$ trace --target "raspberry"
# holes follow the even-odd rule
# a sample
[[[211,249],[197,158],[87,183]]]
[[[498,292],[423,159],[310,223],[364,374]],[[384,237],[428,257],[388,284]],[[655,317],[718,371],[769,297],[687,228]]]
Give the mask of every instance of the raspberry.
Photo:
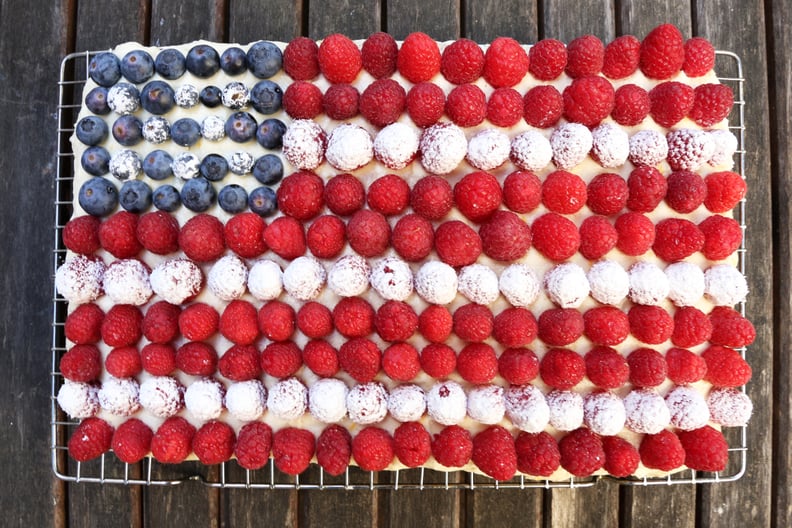
[[[100,249],[101,245],[99,237],[99,230],[101,222],[99,218],[89,215],[73,218],[67,222],[62,231],[62,237],[64,245],[67,249],[80,254],[89,255]]]
[[[445,112],[454,123],[461,127],[471,127],[480,124],[486,116],[487,107],[485,94],[479,87],[473,84],[463,84],[452,89],[446,100]]]
[[[322,40],[318,50],[318,59],[320,71],[331,84],[340,83],[350,83],[355,80],[362,67],[362,59],[361,52],[352,40],[342,34],[334,33]]]
[[[322,215],[313,221],[306,233],[306,243],[312,254],[316,257],[322,259],[328,259],[333,258],[339,255],[343,249],[346,242],[345,226],[342,220],[335,216],[331,215]]]
[[[108,345],[112,347],[116,347],[132,345],[138,342],[142,336],[142,327],[143,315],[138,307],[130,305],[114,305],[107,312],[101,326],[101,330],[102,340]]]
[[[601,438],[605,458],[604,469],[611,475],[618,478],[626,477],[633,474],[636,470],[640,461],[640,455],[637,449],[629,442],[617,436],[606,436]]]
[[[625,35],[617,38],[609,43],[605,46],[602,69],[602,73],[607,77],[611,79],[623,79],[633,74],[639,67],[641,45],[639,40],[635,37],[631,35]]]
[[[318,46],[314,40],[306,37],[296,37],[288,43],[283,52],[283,70],[295,81],[301,80],[306,81],[314,78],[319,75]]]
[[[666,195],[667,187],[667,183],[665,177],[654,167],[646,165],[640,165],[631,171],[630,175],[627,180],[627,184],[629,192],[626,204],[627,208],[633,211],[644,213],[653,211]]]
[[[522,80],[528,71],[529,67],[529,57],[525,50],[515,39],[507,37],[498,37],[491,42],[485,54],[484,64],[482,74],[486,81],[495,88],[514,86]]]
[[[723,213],[731,210],[745,197],[747,188],[745,181],[739,174],[729,171],[723,171],[708,174],[705,178],[705,182],[707,187],[707,195],[704,201],[704,204],[708,210],[714,213]]]
[[[421,368],[431,377],[439,379],[443,379],[456,370],[457,357],[455,351],[446,344],[438,342],[429,344],[421,350],[420,357]]]
[[[98,305],[91,303],[80,305],[71,313],[67,316],[64,327],[64,331],[66,338],[76,344],[90,344],[98,342],[101,338],[101,325],[105,315],[101,308]]]
[[[322,99],[322,106],[324,112],[329,118],[340,121],[344,121],[354,117],[358,114],[359,96],[359,92],[354,86],[347,84],[333,84],[325,92]]]
[[[640,124],[649,113],[651,108],[651,100],[646,90],[641,87],[634,84],[625,84],[618,88],[614,95],[614,107],[611,113],[611,117],[619,124],[626,126],[632,126]]]
[[[285,427],[275,432],[272,439],[272,454],[275,465],[281,472],[291,475],[298,475],[307,469],[315,452],[315,437],[309,430],[292,427]]]
[[[380,255],[388,248],[390,240],[390,227],[387,221],[383,215],[374,211],[365,209],[361,209],[354,214],[347,224],[347,229],[346,233],[350,246],[360,255],[368,258]]]
[[[451,187],[447,180],[439,176],[433,175],[428,175],[420,179],[413,187],[410,199],[410,204],[414,212],[429,220],[438,220],[447,215],[453,205],[453,192]]]
[[[363,68],[376,79],[390,77],[396,70],[396,65],[398,53],[398,46],[394,38],[390,35],[384,32],[376,32],[369,36],[363,44],[361,51]]]
[[[511,307],[503,310],[494,318],[492,334],[496,341],[506,347],[520,347],[528,344],[533,341],[536,337],[538,330],[536,319],[530,311],[524,308],[516,307]]]
[[[640,68],[645,75],[652,79],[668,79],[681,70],[685,57],[684,42],[680,30],[671,24],[663,24],[653,29],[643,40],[640,49]]]
[[[701,354],[707,366],[707,370],[704,380],[708,381],[717,387],[738,387],[746,384],[750,379],[752,375],[752,370],[749,364],[742,358],[738,352],[733,349],[718,345],[712,345]]]
[[[418,374],[421,369],[420,361],[418,352],[411,344],[400,342],[388,346],[383,353],[382,362],[382,367],[385,372],[392,380],[406,382],[411,380]]]
[[[218,365],[218,370],[221,375],[235,382],[251,380],[257,378],[261,373],[259,357],[259,353],[255,346],[249,345],[233,345],[219,358]]]
[[[482,249],[485,254],[494,260],[505,261],[517,260],[526,254],[532,243],[532,229],[514,213],[509,211],[497,210],[479,229],[479,233],[482,243]]]
[[[112,448],[116,456],[123,462],[130,464],[138,462],[149,453],[153,432],[145,423],[136,418],[130,418],[118,426],[113,435],[112,440]]]
[[[650,113],[655,122],[661,126],[670,128],[680,121],[688,114],[692,107],[694,99],[694,93],[693,88],[680,82],[668,81],[657,85],[649,91],[650,109]]]
[[[605,78],[597,76],[583,76],[575,79],[563,92],[563,114],[569,121],[579,123],[589,127],[594,127],[610,114],[614,106],[615,96],[614,88]]]
[[[630,353],[627,360],[630,370],[629,380],[635,386],[640,388],[649,387],[656,387],[665,381],[667,373],[667,366],[664,358],[658,351],[648,348],[639,348]]]
[[[283,179],[277,191],[278,208],[285,214],[302,221],[313,218],[320,213],[324,205],[325,197],[323,180],[313,172],[305,171],[300,171],[290,175]]]
[[[410,196],[410,188],[406,181],[401,177],[395,174],[388,174],[373,181],[368,187],[367,202],[369,208],[386,216],[397,215],[402,213],[409,204]]]
[[[288,304],[282,301],[276,300],[271,300],[264,304],[260,309],[258,313],[258,328],[263,336],[272,341],[285,341],[291,338],[294,332],[295,328],[296,317],[294,309]]]
[[[302,365],[302,357],[301,352],[295,343],[287,341],[288,342],[274,342],[267,345],[261,353],[260,358],[260,363],[261,369],[264,373],[280,379],[287,378],[295,374]]]
[[[510,127],[516,124],[523,116],[524,110],[523,99],[519,92],[511,88],[497,88],[489,97],[487,101],[486,118],[494,125],[501,127]]]
[[[333,476],[337,476],[343,473],[349,465],[352,452],[352,445],[351,436],[345,428],[337,424],[333,424],[324,429],[316,441],[316,455],[317,461],[324,471]]]
[[[570,77],[575,78],[597,75],[602,69],[604,61],[604,54],[605,48],[601,40],[593,35],[585,35],[574,39],[567,45],[567,59],[566,72]]]
[[[629,334],[630,329],[627,315],[618,308],[610,306],[600,306],[588,310],[583,314],[584,326],[584,335],[590,339],[594,344],[612,346],[623,342]]]
[[[322,94],[321,89],[311,82],[301,80],[297,80],[288,86],[283,94],[282,101],[283,110],[293,119],[312,119],[320,114],[323,110],[322,103]]]
[[[687,348],[695,346],[705,342],[709,340],[713,330],[713,326],[706,314],[694,307],[690,306],[677,308],[674,317],[674,328],[671,338],[672,343],[677,347]]]
[[[374,323],[377,333],[383,340],[393,342],[402,341],[406,341],[414,334],[418,327],[419,319],[412,307],[407,303],[393,300],[389,300],[378,308],[375,316]]]
[[[667,377],[673,382],[678,385],[692,384],[703,379],[707,371],[707,365],[703,357],[696,354],[686,349],[674,347],[668,350],[665,356],[667,367]]]
[[[97,379],[101,373],[102,369],[102,357],[98,348],[91,344],[77,344],[68,350],[60,359],[60,372],[66,379],[76,382],[90,382]]]
[[[570,389],[576,385],[583,379],[586,369],[585,363],[583,359],[579,354],[572,350],[561,348],[551,348],[545,354],[540,363],[539,372],[542,380],[551,387],[561,390],[565,390]],[[541,323],[542,319],[540,316],[540,336],[541,334]]]
[[[485,343],[470,343],[461,350],[457,358],[457,371],[464,380],[474,384],[485,384],[491,382],[498,372],[498,362],[494,349],[489,345]]]
[[[258,215],[252,212],[244,212],[234,216],[227,221],[224,227],[224,235],[226,246],[241,257],[250,259],[260,256],[267,248],[263,236],[266,226],[265,221]]]
[[[702,254],[708,259],[713,260],[720,260],[725,259],[734,253],[740,247],[743,235],[742,230],[738,222],[732,218],[725,217],[720,215],[713,215],[708,217],[697,226],[704,235],[704,243],[701,249]]]
[[[153,253],[161,255],[165,255],[177,251],[179,248],[178,240],[179,232],[179,225],[177,219],[166,212],[160,211],[145,213],[138,219],[136,231],[137,239],[144,248]]]
[[[539,361],[535,354],[532,350],[525,348],[508,348],[503,351],[498,359],[498,370],[500,375],[511,385],[524,385],[530,383],[539,374]]]
[[[420,315],[418,321],[418,330],[424,338],[433,343],[444,343],[449,336],[453,327],[453,318],[450,312],[444,306],[436,305],[429,305]]]
[[[602,389],[613,389],[621,387],[628,380],[629,374],[629,367],[625,358],[614,349],[606,346],[594,346],[584,357],[586,375],[593,384]]]
[[[159,301],[149,307],[143,319],[141,327],[143,335],[152,343],[167,343],[173,340],[178,334],[178,319],[181,311],[180,307],[169,303],[165,301]]]
[[[641,342],[648,344],[659,344],[669,340],[673,332],[674,324],[672,317],[663,308],[658,306],[642,305],[633,305],[628,312],[628,316],[632,335]]]
[[[640,458],[643,465],[651,469],[657,469],[663,471],[670,471],[679,467],[684,463],[685,457],[685,452],[679,439],[674,433],[669,430],[663,430],[656,434],[648,434],[644,436],[640,444],[639,449]]]
[[[471,458],[473,449],[473,442],[468,431],[457,425],[452,425],[444,428],[438,433],[434,435],[431,446],[432,454],[436,461],[440,464],[446,467],[461,467],[467,464]]]
[[[665,199],[666,203],[675,211],[679,213],[686,214],[692,212],[702,204],[707,194],[707,189],[702,177],[694,172],[682,170],[672,172],[667,178],[667,189]]]
[[[394,453],[401,463],[408,467],[417,467],[423,465],[431,455],[431,436],[422,424],[418,422],[406,422],[397,427],[393,434],[393,441]]]
[[[577,228],[571,220],[556,213],[551,212],[538,217],[531,226],[533,237],[532,243],[539,252],[550,260],[560,262],[568,259],[578,251],[580,244],[580,236]]]
[[[529,49],[529,71],[536,79],[544,81],[550,81],[556,79],[564,72],[567,62],[567,49],[563,42],[556,39],[546,38],[539,41]]]
[[[132,213],[125,211],[120,211],[107,218],[99,227],[98,234],[99,240],[102,247],[118,259],[122,259],[131,258],[137,255],[143,248],[137,238],[136,233],[138,220],[138,216]]]
[[[435,250],[442,261],[454,267],[460,267],[475,263],[482,250],[482,243],[478,234],[469,226],[460,220],[450,220],[439,225],[434,235]]]
[[[564,436],[558,443],[560,455],[560,465],[567,471],[575,476],[582,477],[589,476],[604,466],[605,460],[605,454],[600,437],[587,428],[579,428]]]
[[[497,425],[492,425],[477,434],[472,441],[472,460],[481,471],[494,479],[503,481],[511,479],[517,470],[517,455],[512,435],[504,427]]]
[[[549,128],[555,126],[560,119],[563,112],[564,104],[562,96],[555,87],[548,85],[539,85],[528,90],[523,98],[523,117],[528,124],[537,128]]]
[[[429,82],[422,82],[413,86],[408,93],[406,104],[408,114],[415,124],[420,127],[427,127],[434,124],[443,116],[445,108],[445,94],[442,89],[433,83]]]
[[[593,213],[606,216],[613,215],[621,211],[626,205],[629,193],[629,189],[626,182],[620,175],[613,173],[601,173],[594,177],[588,185],[587,190],[587,204]]]
[[[327,336],[333,331],[333,325],[332,314],[328,308],[322,304],[314,301],[310,301],[300,307],[297,313],[296,320],[297,326],[301,332],[310,338],[318,338]]]
[[[317,375],[323,377],[332,377],[337,373],[339,368],[337,352],[330,344],[323,340],[319,339],[313,339],[304,346],[302,353],[302,357],[305,365]]]
[[[179,315],[178,322],[180,332],[185,338],[195,341],[200,341],[207,340],[218,331],[220,316],[216,309],[207,303],[197,302],[186,307]]]
[[[121,347],[117,347],[111,350],[105,359],[105,368],[109,374],[117,378],[125,378],[135,376],[141,372],[142,368],[141,358],[136,347],[132,346],[125,346]]]
[[[509,174],[503,182],[503,203],[511,210],[517,213],[527,213],[532,211],[538,206],[541,201],[541,183],[538,177],[534,174],[528,171],[516,171]]]
[[[178,348],[176,352],[176,367],[188,375],[199,376],[210,376],[214,374],[217,368],[217,364],[218,360],[217,353],[213,347],[205,342],[186,342]]]
[[[388,467],[393,459],[394,455],[394,443],[393,439],[387,431],[381,428],[373,426],[368,426],[359,431],[357,435],[352,439],[352,455],[355,461],[360,468],[366,471],[379,471]]]
[[[324,200],[328,208],[335,214],[341,216],[348,216],[360,209],[365,201],[365,189],[359,179],[350,174],[341,174],[331,178],[324,188]]]
[[[415,84],[423,81],[427,81],[440,71],[441,61],[441,55],[437,43],[430,37],[424,33],[414,31],[405,38],[398,53],[397,60],[397,68],[400,74],[409,81]]]
[[[440,70],[442,74],[450,83],[458,85],[475,82],[481,75],[484,65],[484,53],[479,45],[475,42],[466,38],[461,38],[456,40],[444,49],[442,53]]]
[[[680,218],[669,218],[658,223],[655,228],[656,236],[653,248],[656,255],[667,262],[673,262],[682,260],[700,250],[704,243],[704,236],[696,224],[688,220]]]
[[[637,212],[628,212],[619,216],[615,222],[615,227],[618,234],[618,239],[615,246],[621,251],[627,255],[636,256],[642,255],[647,252],[654,242],[655,238],[655,227],[651,220],[642,214]]]
[[[483,341],[491,335],[494,322],[493,313],[485,306],[471,303],[460,306],[453,314],[453,331],[457,336],[466,341],[477,342]]]
[[[176,352],[172,345],[168,344],[154,343],[149,343],[142,348],[140,353],[142,369],[154,376],[165,376],[171,374],[176,368]]]
[[[233,453],[236,439],[234,431],[230,426],[223,422],[212,420],[202,425],[196,432],[192,440],[192,447],[195,454],[203,464],[208,465],[218,464],[230,459]]]
[[[732,90],[728,85],[710,83],[697,86],[694,90],[694,98],[693,103],[688,115],[694,122],[703,127],[710,127],[721,121],[727,117],[731,111],[734,101],[734,96]]]
[[[557,170],[547,175],[542,185],[542,202],[550,211],[562,214],[573,214],[579,211],[587,201],[586,183],[578,176],[565,170]]]
[[[380,370],[381,356],[380,350],[375,343],[365,338],[354,338],[343,343],[338,351],[338,360],[340,368],[345,371],[354,379],[360,383],[366,383],[372,380]]]
[[[715,50],[713,46],[707,39],[700,37],[693,37],[685,42],[684,46],[685,56],[682,68],[685,73],[690,77],[699,77],[704,75],[714,67],[715,63]]]
[[[255,307],[249,302],[242,300],[232,300],[225,308],[220,316],[218,328],[221,334],[227,339],[233,343],[241,345],[248,345],[254,342],[258,338],[259,332],[257,321],[257,312]]]
[[[515,441],[515,447],[517,455],[517,467],[520,472],[536,476],[550,476],[560,467],[560,451],[554,438],[545,431],[538,433],[532,433],[520,432]]]
[[[218,260],[225,250],[224,226],[217,218],[209,214],[201,213],[189,219],[181,228],[178,238],[179,246],[188,258],[196,262],[208,262]]]
[[[180,416],[174,416],[165,420],[156,431],[151,441],[151,453],[158,462],[165,464],[176,464],[185,460],[192,450],[191,444],[196,430],[187,420]]]
[[[618,234],[615,228],[605,217],[599,216],[589,216],[581,224],[579,230],[581,241],[579,251],[586,258],[590,260],[596,260],[602,257],[610,251],[615,245],[618,238]]]
[[[406,92],[400,84],[391,79],[380,79],[375,81],[366,88],[361,95],[358,104],[360,113],[368,122],[377,127],[384,127],[398,120],[406,106]]]
[[[234,449],[234,455],[237,459],[237,463],[243,468],[253,470],[263,467],[269,460],[273,434],[270,426],[263,422],[255,421],[246,424],[240,429]]]
[[[678,438],[685,453],[684,464],[692,470],[714,472],[723,471],[728,461],[728,445],[722,433],[711,426],[707,425],[701,428],[688,431],[679,431]]]
[[[103,420],[96,417],[89,417],[80,422],[80,423],[74,431],[68,442],[68,450],[71,457],[78,462],[85,462],[97,458],[107,451],[111,448],[114,431],[113,427]]]
[[[710,312],[709,316],[712,326],[712,332],[709,341],[716,345],[720,345],[732,348],[738,348],[752,344],[756,336],[756,332],[753,324],[736,310],[727,306],[717,306]]]
[[[264,232],[264,239],[267,246],[277,255],[287,260],[292,260],[304,254],[306,250],[306,242],[302,224],[297,219],[287,216],[283,216],[277,218],[268,225]]]

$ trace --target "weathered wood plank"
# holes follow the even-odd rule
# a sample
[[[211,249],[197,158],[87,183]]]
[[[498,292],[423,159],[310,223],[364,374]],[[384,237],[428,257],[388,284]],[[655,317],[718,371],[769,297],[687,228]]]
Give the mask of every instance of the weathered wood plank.
[[[249,0],[229,1],[228,16],[228,35],[229,41],[243,44],[264,39],[271,40],[288,41],[294,37],[306,33],[303,21],[305,14],[302,0],[265,1]]]
[[[602,526],[618,526],[619,492],[619,486],[611,481],[603,481],[590,488],[556,488],[551,491],[549,511],[545,511],[544,517],[546,525],[557,527]]]
[[[342,33],[352,39],[363,39],[381,29],[381,8],[379,2],[374,2],[363,0],[329,0],[310,10],[308,14],[308,36],[315,39],[319,40],[333,33]]]
[[[519,526],[527,528],[539,528],[546,525],[543,520],[546,514],[543,508],[543,499],[545,491],[541,489],[479,489],[466,492],[466,518],[469,525],[474,526],[500,527]]]
[[[612,40],[615,35],[615,14],[612,0],[590,0],[572,3],[561,0],[546,0],[543,4],[544,8],[542,14],[543,18],[540,22],[539,38],[555,38],[567,43],[577,37],[589,34],[593,34],[605,42]]]
[[[620,34],[633,34],[641,39],[653,28],[662,23],[671,23],[677,26],[685,37],[691,36],[691,2],[687,0],[638,0],[619,3],[619,11],[617,15],[617,27]]]
[[[447,40],[459,38],[461,30],[461,16],[459,10],[460,2],[456,0],[406,1],[387,2],[386,26],[384,29],[390,33],[398,40],[402,40],[409,34],[416,31],[420,31],[426,33],[436,40]]]
[[[225,36],[225,2],[221,0],[188,0],[177,2],[158,0],[154,0],[151,5],[150,40],[151,44],[160,46],[178,44],[199,39],[214,41],[223,41]]]
[[[516,0],[509,0],[500,2],[494,1],[472,2],[468,3],[463,14],[465,36],[481,43],[487,43],[499,36],[508,36],[526,44],[534,43],[538,39],[537,22],[537,7],[536,2],[527,2]]]

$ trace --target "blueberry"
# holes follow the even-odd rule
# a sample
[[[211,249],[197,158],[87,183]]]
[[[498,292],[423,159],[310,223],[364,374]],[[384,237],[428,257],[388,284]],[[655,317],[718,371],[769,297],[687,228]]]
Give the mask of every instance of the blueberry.
[[[143,139],[142,132],[142,123],[139,118],[133,115],[122,115],[114,123],[112,127],[112,132],[113,136],[118,143],[124,146],[132,146],[138,143]]]
[[[152,201],[155,207],[160,210],[168,212],[174,212],[181,204],[181,199],[178,191],[173,185],[163,185],[158,187],[153,193]]]
[[[283,122],[275,118],[270,118],[263,121],[259,126],[256,132],[256,137],[259,144],[268,149],[276,149],[282,147],[282,138],[287,128]]]
[[[144,86],[140,94],[141,105],[144,109],[153,114],[160,115],[164,114],[171,110],[175,105],[175,94],[173,89],[167,82],[156,80],[148,83]]]
[[[133,213],[142,213],[149,209],[152,203],[152,190],[146,183],[140,180],[127,180],[122,186],[119,193],[119,202],[122,208]]]
[[[256,160],[252,169],[253,176],[261,183],[265,185],[273,185],[282,179],[283,175],[283,165],[280,158],[273,154],[266,154]]]
[[[238,47],[230,47],[223,52],[220,58],[220,66],[223,71],[229,75],[238,75],[246,71],[247,67],[247,59],[245,51]]]
[[[108,128],[106,123],[98,117],[94,116],[86,116],[77,123],[75,131],[79,141],[88,146],[94,146],[104,141],[108,136]]]
[[[268,80],[264,80],[258,82],[250,91],[250,100],[253,107],[261,113],[269,115],[278,111],[281,107],[283,93],[279,85],[272,81]]]
[[[96,177],[88,180],[82,185],[79,191],[78,198],[79,203],[83,210],[94,216],[106,216],[115,210],[118,204],[118,193],[114,185],[109,181],[101,177]]]
[[[273,215],[277,209],[277,198],[275,193],[270,187],[259,187],[250,192],[248,199],[248,205],[251,210],[257,214],[264,217]]]
[[[282,68],[282,52],[275,44],[265,41],[261,41],[252,45],[247,52],[247,56],[248,68],[254,76],[264,79],[274,76]]]
[[[181,77],[186,72],[185,56],[177,49],[170,48],[162,51],[157,55],[154,66],[156,71],[164,78],[171,80]]]
[[[216,50],[210,46],[205,44],[199,44],[190,49],[186,57],[186,67],[189,72],[201,78],[208,78],[218,71],[220,67],[220,58]]]
[[[139,84],[148,80],[154,73],[154,61],[150,54],[143,50],[132,50],[123,57],[120,62],[120,67],[122,75],[131,82],[135,84]]]
[[[94,176],[101,176],[107,174],[109,170],[110,153],[104,148],[99,146],[92,146],[85,150],[81,157],[81,165],[85,171]]]
[[[191,118],[181,118],[173,123],[171,126],[171,137],[174,142],[181,146],[187,147],[193,145],[200,139],[201,131],[200,124]]]
[[[222,210],[232,214],[239,213],[248,208],[248,195],[244,188],[236,184],[232,184],[226,186],[221,189],[218,195],[218,203]]]
[[[107,101],[107,88],[98,86],[89,91],[85,98],[85,106],[93,113],[99,115],[106,115],[111,111]]]
[[[121,77],[121,70],[118,58],[113,54],[109,52],[103,52],[94,56],[89,63],[89,75],[91,79],[99,85],[105,87],[113,86]]]
[[[142,171],[150,178],[156,180],[163,180],[173,175],[171,167],[171,164],[173,160],[170,154],[163,150],[154,150],[145,156],[142,161]]]
[[[249,112],[238,111],[229,116],[225,124],[225,134],[233,141],[241,143],[251,140],[256,134],[257,127],[257,123],[254,117]]]
[[[218,107],[222,102],[222,93],[219,87],[210,85],[202,89],[199,95],[199,99],[202,104],[210,108]]]
[[[218,154],[209,154],[203,158],[199,169],[200,175],[210,181],[220,181],[225,177],[229,169],[226,158]]]
[[[181,201],[189,210],[196,212],[204,212],[212,205],[216,197],[216,193],[211,183],[207,180],[203,178],[194,178],[185,183],[180,193]]]

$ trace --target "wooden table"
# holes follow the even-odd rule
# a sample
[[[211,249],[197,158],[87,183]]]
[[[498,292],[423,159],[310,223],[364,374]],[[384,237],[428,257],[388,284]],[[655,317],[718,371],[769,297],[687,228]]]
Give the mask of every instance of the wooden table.
[[[353,526],[357,525],[426,526],[480,525],[485,526],[792,526],[789,470],[792,454],[789,441],[790,369],[790,193],[792,189],[792,113],[789,80],[792,69],[792,39],[786,23],[792,15],[791,2],[650,0],[622,1],[583,0],[393,1],[348,0],[304,1],[205,0],[163,1],[58,0],[37,3],[3,0],[0,4],[0,216],[0,233],[7,249],[0,254],[0,333],[4,390],[0,393],[2,425],[0,512],[3,526],[250,526]],[[666,21],[676,24],[685,36],[702,35],[719,47],[741,55],[746,74],[747,178],[750,186],[748,224],[750,248],[748,312],[759,333],[749,353],[755,376],[747,389],[757,409],[748,429],[748,468],[738,482],[707,485],[628,487],[606,481],[588,489],[319,491],[217,490],[192,481],[175,487],[106,486],[65,483],[53,477],[50,462],[50,389],[49,330],[51,311],[52,196],[57,161],[55,140],[58,68],[62,58],[72,51],[105,49],[128,39],[159,46],[201,39],[246,43],[264,38],[287,41],[300,34],[319,39],[335,31],[360,39],[382,29],[399,39],[418,29],[440,40],[465,36],[484,43],[503,34],[529,43],[548,36],[566,41],[590,32],[607,42],[627,32],[642,38],[653,26]]]

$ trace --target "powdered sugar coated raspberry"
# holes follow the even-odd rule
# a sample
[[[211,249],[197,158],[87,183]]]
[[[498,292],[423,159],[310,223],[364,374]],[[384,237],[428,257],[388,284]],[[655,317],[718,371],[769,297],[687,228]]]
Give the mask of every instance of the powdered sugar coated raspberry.
[[[337,260],[331,267],[327,275],[327,283],[329,287],[333,292],[342,297],[353,297],[362,294],[369,287],[369,277],[371,273],[370,267],[367,261],[358,255],[353,254],[344,256]]]
[[[480,423],[490,425],[500,422],[505,414],[504,389],[496,385],[481,385],[473,388],[468,392],[467,408],[467,412],[470,417]]]
[[[584,160],[590,151],[593,145],[593,139],[592,134],[589,128],[579,123],[566,123],[555,129],[551,135],[550,140],[553,156],[553,160],[557,167],[564,169],[571,169]]]
[[[626,427],[636,433],[657,434],[670,424],[671,415],[662,396],[653,389],[634,389],[623,399],[626,412]]]
[[[91,258],[81,255],[76,255],[69,258],[57,269],[55,277],[55,285],[58,292],[70,303],[83,304],[96,300],[103,293],[102,281],[106,266],[101,260]]]
[[[592,297],[603,304],[612,305],[619,305],[625,297],[629,294],[630,288],[630,277],[627,271],[615,261],[607,260],[602,260],[592,265],[586,275]]]
[[[60,388],[56,397],[59,406],[70,417],[76,419],[83,419],[93,416],[98,412],[100,407],[98,397],[98,386],[89,383],[72,381],[66,379],[64,383]]]
[[[738,147],[738,139],[731,131],[723,129],[709,130],[710,137],[714,145],[713,152],[707,163],[714,167],[718,167],[728,170],[732,168],[734,164],[733,156]]]
[[[584,414],[584,402],[583,398],[578,392],[554,390],[546,395],[546,401],[550,411],[549,418],[549,424],[558,431],[571,431],[578,428],[583,424]]]
[[[592,392],[584,398],[584,424],[596,433],[605,436],[611,436],[617,434],[623,429],[626,419],[626,412],[623,400],[613,393],[608,391]]]
[[[744,276],[735,267],[728,264],[718,264],[707,269],[704,273],[704,292],[708,299],[718,306],[732,306],[738,303],[745,301],[748,291],[747,282]]]
[[[299,380],[295,378],[287,378],[276,383],[269,389],[267,400],[267,409],[276,417],[285,420],[293,420],[303,415],[307,408],[308,391],[304,384]]]
[[[544,396],[538,388],[532,385],[525,385],[521,386],[511,386],[505,391],[504,399],[507,416],[518,429],[531,433],[537,433],[545,429],[550,419],[550,409]]]
[[[309,410],[312,416],[321,422],[326,423],[335,423],[340,421],[347,413],[347,405],[346,403],[349,390],[346,385],[342,380],[335,378],[322,378],[310,386],[308,399],[309,403]]]
[[[454,170],[462,161],[467,153],[467,139],[462,129],[451,123],[444,122],[433,125],[425,129],[420,140],[421,163],[428,172],[439,175],[447,174]]]
[[[139,394],[139,384],[134,378],[111,378],[104,380],[97,394],[101,408],[110,413],[119,416],[130,416],[140,409]]]
[[[288,127],[282,138],[282,152],[287,161],[296,168],[303,170],[313,170],[323,162],[327,139],[324,130],[315,121],[308,119],[295,119]]]
[[[325,152],[325,158],[331,166],[342,171],[353,171],[362,167],[370,162],[374,156],[373,142],[368,132],[361,126],[350,123],[343,123],[332,130],[329,135]]]
[[[592,130],[592,148],[591,153],[593,158],[602,166],[608,168],[620,167],[627,159],[630,153],[630,147],[629,136],[622,128],[610,123],[603,123]]]
[[[711,415],[712,421],[725,427],[738,427],[747,424],[753,411],[753,405],[749,397],[743,392],[734,388],[713,388],[707,397],[706,401]]]
[[[456,381],[448,380],[434,384],[426,396],[428,415],[437,422],[443,425],[455,425],[461,422],[465,417],[467,410],[467,397],[464,390]]]
[[[303,256],[297,258],[291,262],[283,273],[283,284],[284,288],[290,295],[299,300],[307,301],[316,298],[321,291],[325,283],[327,275],[325,270],[321,263],[315,258],[307,256]]]
[[[426,410],[426,395],[424,391],[420,386],[412,384],[403,384],[392,389],[388,397],[387,408],[392,417],[401,422],[407,422],[419,420]]]
[[[372,268],[370,276],[370,281],[371,285],[383,299],[388,300],[402,301],[409,297],[413,290],[413,275],[411,269],[407,263],[396,257],[387,257],[376,262]]]
[[[444,305],[450,303],[456,296],[458,285],[458,279],[455,270],[449,265],[439,261],[428,261],[422,265],[415,276],[415,288],[417,293],[426,301],[432,304],[437,304]]]
[[[483,305],[488,305],[496,300],[500,292],[498,285],[499,279],[495,272],[489,267],[482,264],[475,263],[462,268],[458,276],[458,290],[472,302]]]
[[[240,298],[246,291],[248,272],[247,266],[240,258],[234,255],[226,255],[215,262],[207,275],[207,286],[211,292],[220,299],[225,301],[229,301]]]
[[[153,291],[164,300],[175,305],[180,305],[186,300],[196,296],[200,291],[203,281],[203,274],[200,268],[193,262],[185,258],[178,258],[164,261],[155,267],[150,274],[150,281]]]
[[[542,134],[534,130],[530,130],[519,134],[513,138],[511,142],[510,157],[513,163],[522,169],[533,172],[537,172],[547,166],[553,158],[553,148],[549,140]]]
[[[202,378],[191,383],[187,388],[184,395],[184,402],[186,408],[195,419],[202,421],[206,421],[219,418],[224,408],[224,403],[225,390],[222,384],[218,381],[212,378]]]
[[[715,146],[710,135],[705,131],[693,129],[679,129],[668,133],[666,137],[668,145],[668,151],[667,160],[672,169],[677,170],[685,170],[696,171],[706,164],[713,154],[715,149]]]
[[[668,298],[677,306],[692,306],[704,295],[705,289],[705,282],[704,273],[700,267],[688,262],[683,261],[671,264],[664,270],[669,286]]]
[[[414,128],[400,122],[395,122],[381,129],[377,134],[373,143],[373,150],[375,158],[389,168],[396,170],[402,169],[411,163],[416,157],[419,147],[419,137]]]
[[[673,426],[683,430],[691,430],[699,428],[707,424],[710,418],[710,413],[706,402],[700,392],[690,386],[680,386],[675,388],[666,395],[665,400],[666,404],[669,409],[671,418],[671,423]]]
[[[567,262],[555,266],[544,275],[544,286],[551,301],[563,308],[578,308],[589,294],[590,290],[589,282],[585,272],[579,265],[571,262]]]
[[[527,307],[534,303],[540,291],[540,283],[533,269],[524,264],[515,263],[508,266],[501,272],[498,285],[501,292],[513,307]]]
[[[630,289],[629,296],[631,300],[637,304],[648,305],[659,305],[668,296],[670,289],[670,285],[668,279],[663,270],[653,263],[645,261],[640,261],[630,266],[629,271]]]
[[[106,269],[103,276],[102,284],[105,294],[116,304],[124,304],[143,305],[150,299],[153,293],[149,279],[149,269],[145,264],[136,259],[120,259],[111,263]]]
[[[645,165],[654,166],[666,159],[668,152],[668,143],[664,135],[658,131],[654,130],[639,130],[629,138],[629,158],[632,163],[636,165]]]
[[[363,384],[355,385],[349,391],[346,398],[346,403],[349,419],[358,424],[364,425],[377,423],[383,420],[387,413],[388,392],[382,384],[377,382],[371,382]]]
[[[139,393],[139,400],[142,407],[158,417],[162,418],[166,418],[176,415],[184,406],[184,395],[185,389],[183,385],[174,378],[169,376],[154,376],[147,379],[140,384]]]
[[[485,129],[475,134],[468,143],[466,159],[473,166],[481,170],[488,171],[496,168],[502,165],[509,157],[511,145],[509,138],[505,133],[495,129]]]
[[[254,262],[249,271],[248,276],[247,285],[248,289],[253,296],[259,300],[266,301],[274,299],[278,297],[282,291],[283,287],[283,273],[280,267],[276,262],[266,259],[261,259]]]
[[[267,392],[262,382],[257,379],[231,383],[226,392],[224,402],[229,413],[236,418],[244,422],[252,421],[257,419],[263,414],[266,409]]]

